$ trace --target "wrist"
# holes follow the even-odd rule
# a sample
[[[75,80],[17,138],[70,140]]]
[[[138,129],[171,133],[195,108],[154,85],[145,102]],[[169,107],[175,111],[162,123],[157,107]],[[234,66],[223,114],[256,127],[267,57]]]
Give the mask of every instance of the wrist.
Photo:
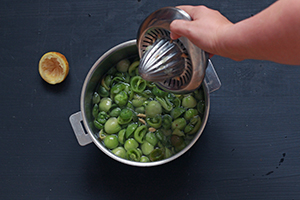
[[[227,24],[218,31],[218,37],[216,48],[217,55],[218,55],[232,59],[236,61],[241,61],[245,59],[247,59],[247,57],[243,48],[243,38],[242,34],[238,28],[236,24]]]

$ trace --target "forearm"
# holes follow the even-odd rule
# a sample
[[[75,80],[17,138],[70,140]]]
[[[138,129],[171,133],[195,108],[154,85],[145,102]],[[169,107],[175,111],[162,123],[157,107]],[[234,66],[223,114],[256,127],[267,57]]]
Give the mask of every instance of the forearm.
[[[251,59],[269,60],[281,63],[290,64],[300,64],[300,4],[299,0],[279,0],[263,11],[252,17],[232,25],[225,30],[220,37],[220,41],[219,54],[236,60]]]

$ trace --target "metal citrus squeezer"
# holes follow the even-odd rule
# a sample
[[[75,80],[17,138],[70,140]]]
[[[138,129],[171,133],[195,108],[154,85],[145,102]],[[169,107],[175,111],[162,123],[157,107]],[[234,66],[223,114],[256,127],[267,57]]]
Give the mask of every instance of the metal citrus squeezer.
[[[176,40],[172,40],[170,37],[170,25],[172,21],[176,19],[187,20],[192,20],[190,16],[183,10],[173,7],[166,7],[158,10],[149,15],[142,23],[138,31],[137,41],[137,45],[140,58],[139,73],[146,80],[155,82],[158,87],[166,91],[176,93],[188,93],[194,91],[199,87],[206,76],[209,76],[208,70],[215,72],[212,64],[207,53],[195,45],[185,37],[182,37]],[[221,85],[218,77],[217,79],[217,84]]]

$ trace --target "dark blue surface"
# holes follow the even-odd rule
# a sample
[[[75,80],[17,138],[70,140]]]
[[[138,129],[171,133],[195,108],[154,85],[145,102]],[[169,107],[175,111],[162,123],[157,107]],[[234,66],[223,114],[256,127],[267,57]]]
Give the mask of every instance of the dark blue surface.
[[[83,147],[79,146],[68,120],[69,116],[80,109],[80,94],[83,82],[91,66],[102,54],[115,45],[135,38],[139,25],[147,15],[161,7],[183,4],[202,4],[218,10],[235,23],[249,17],[269,6],[275,0],[217,0],[188,1],[124,0],[96,1],[90,0],[54,1],[42,0],[38,1],[2,0],[0,4],[0,83],[1,87],[0,116],[0,161],[0,199],[181,199],[206,199],[210,200],[227,199],[281,199],[288,200],[300,198],[300,78],[300,67],[281,65],[270,62],[249,60],[238,62],[216,56],[212,60],[223,86],[211,95],[211,110],[206,128],[196,145],[180,158],[165,165],[149,168],[137,168],[118,163],[105,155],[93,144]],[[38,74],[38,62],[41,56],[48,51],[59,51],[67,57],[70,65],[70,72],[66,80],[58,85],[52,86],[44,82]]]

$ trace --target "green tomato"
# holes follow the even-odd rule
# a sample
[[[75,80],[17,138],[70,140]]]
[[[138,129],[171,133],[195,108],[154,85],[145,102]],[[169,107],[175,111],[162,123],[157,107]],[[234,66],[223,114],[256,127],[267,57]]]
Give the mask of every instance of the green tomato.
[[[194,95],[197,100],[204,100],[205,98],[203,89],[201,86],[201,88],[195,91],[194,90]]]
[[[179,98],[175,97],[172,101],[172,102],[175,107],[179,107],[181,104],[181,100]]]
[[[128,85],[128,84],[123,82],[119,82],[114,85],[113,86],[110,91],[112,95],[113,96],[119,93],[124,90],[125,90],[125,89]],[[119,77],[117,77],[113,79],[121,79],[117,81],[123,81],[123,79]]]
[[[152,100],[154,101],[150,101],[146,107],[145,112],[147,116],[148,117],[152,118],[156,116],[157,114],[161,114],[162,112],[162,108],[160,104],[161,103],[157,103],[159,102]]]
[[[99,110],[101,111],[108,112],[110,109],[112,105],[112,100],[110,98],[104,97],[106,98],[102,98],[99,104]]]
[[[165,110],[170,111],[173,109],[173,106],[169,99],[166,97],[162,98],[157,96],[156,99],[161,105]]]
[[[172,123],[172,128],[173,130],[177,128],[177,129],[182,130],[185,128],[186,124],[187,124],[185,119],[183,118],[179,118],[175,119]]]
[[[183,142],[184,144],[184,141],[183,137],[176,135],[172,135],[170,139],[171,143],[174,147],[178,147],[182,145]]]
[[[154,96],[163,97],[167,96],[168,93],[156,87],[155,86],[152,90],[152,92]]]
[[[170,129],[172,124],[172,117],[169,115],[167,114],[163,116],[162,119],[162,125],[164,129]]]
[[[126,156],[128,160],[137,161],[137,162],[140,161],[141,154],[140,153],[137,149],[131,149],[127,151],[127,155]]]
[[[167,148],[165,148],[165,158],[168,158],[172,156],[173,154],[171,150]]]
[[[185,148],[186,146],[185,142],[182,143],[182,144],[176,147],[175,146],[175,151],[178,152]]]
[[[109,149],[113,149],[117,147],[119,144],[118,139],[116,135],[109,135],[105,137],[103,141],[105,146]]]
[[[132,123],[128,125],[126,129],[126,132],[125,137],[128,138],[132,135],[138,126],[138,124],[136,123]]]
[[[98,104],[96,104],[93,106],[92,113],[93,117],[96,118],[97,118],[99,112],[99,108]]]
[[[143,96],[142,95],[142,94],[135,93],[133,96],[134,100],[139,100],[143,102],[147,100],[147,98]]]
[[[112,77],[109,75],[105,76],[101,81],[101,86],[104,87],[104,88],[107,92],[108,91],[110,90],[110,86],[112,81]],[[102,92],[99,91],[103,89],[99,87],[98,92],[100,95],[100,97]],[[111,68],[111,70],[115,69],[116,68]],[[103,92],[106,93],[105,91]]]
[[[150,132],[148,132],[145,137],[145,140],[154,146],[157,144],[158,140],[155,134],[156,133]]]
[[[189,96],[185,96],[182,100],[182,106],[186,108],[192,108],[196,107],[197,103],[196,99],[191,95],[187,95]]]
[[[137,148],[137,150],[140,154],[141,156],[143,154],[141,149],[139,148]]]
[[[176,119],[182,115],[182,114],[187,110],[181,107],[177,107],[175,108],[171,111],[171,115],[173,119]]]
[[[194,128],[194,125],[188,124],[184,129],[184,133],[185,133],[189,134]]]
[[[204,100],[200,100],[197,105],[197,110],[200,112],[198,113],[204,114],[205,108],[205,101]]]
[[[180,130],[178,128],[174,129],[174,131],[172,133],[172,135],[183,136],[185,136],[184,132]],[[184,129],[184,131],[185,131],[188,126],[187,125]]]
[[[103,129],[104,128],[103,124],[102,124],[95,119],[93,122],[94,126],[99,130]]]
[[[111,67],[108,71],[107,74],[110,75],[111,75],[117,72],[116,68],[115,67]]]
[[[141,145],[141,148],[144,155],[148,155],[153,151],[154,147],[153,145],[146,141]]]
[[[140,158],[140,162],[149,162],[150,161],[148,157],[147,156],[143,156]]]
[[[133,99],[132,101],[132,105],[135,107],[141,107],[143,104],[143,100],[141,99]]]
[[[118,122],[117,118],[113,117],[109,118],[106,122],[104,126],[105,132],[109,134],[113,134],[119,132],[121,130],[121,126],[118,123]]]
[[[147,82],[139,76],[135,76],[131,78],[130,83],[131,90],[137,93],[141,93],[145,90],[147,86]]]
[[[195,116],[199,114],[198,113],[197,109],[190,109],[186,111],[184,115],[184,118],[187,120],[189,120]]]
[[[137,141],[133,138],[129,138],[129,139],[125,141],[124,146],[124,147],[127,151],[131,149],[136,149],[139,145]]]
[[[108,97],[109,95],[109,94],[108,90],[104,87],[100,85],[98,89],[98,92],[101,97]]]
[[[139,142],[139,143],[143,143],[144,140],[144,136],[146,135],[147,130],[147,126],[143,125],[140,126],[135,130],[134,135],[135,140]]]
[[[128,109],[134,110],[134,107],[130,101],[129,100],[126,106]]]
[[[154,98],[153,94],[152,94],[151,90],[144,90],[143,93],[141,93],[142,96],[148,99],[149,98]]]
[[[119,61],[116,66],[116,69],[120,72],[127,72],[128,69],[130,65],[130,61],[128,59],[124,59],[120,61]]]
[[[136,70],[138,70],[138,67],[140,63],[140,61],[136,61],[132,63],[129,67],[128,72],[130,76],[134,76],[139,74],[136,73]]]
[[[116,94],[116,96],[114,98],[115,103],[121,107],[125,106],[127,104],[128,100],[128,96],[126,92],[124,91],[119,92],[121,93]]]
[[[113,148],[112,153],[115,154],[117,156],[125,159],[126,157],[126,150],[122,147],[118,147],[114,149]]]
[[[167,129],[161,129],[162,133],[166,136],[170,136],[172,134],[172,130],[170,129],[165,130]]]
[[[148,125],[157,129],[161,127],[162,123],[162,116],[159,114],[156,115],[156,116],[152,118],[148,117],[147,116],[146,121]]]
[[[100,97],[98,93],[96,92],[94,92],[92,100],[93,104],[98,104],[100,101]]]
[[[165,142],[166,138],[166,137],[162,131],[163,130],[159,130],[155,132],[156,137],[159,141],[164,142]]]
[[[137,107],[135,110],[136,113],[145,113],[145,109],[142,105],[141,107]]]
[[[197,132],[200,128],[202,123],[201,118],[199,116],[195,116],[195,117],[191,119],[189,124],[185,127],[184,132],[188,134],[193,134]]]
[[[101,129],[98,134],[98,137],[102,140],[104,140],[107,135],[107,134],[104,133],[103,129]]]
[[[119,131],[118,135],[118,139],[120,143],[120,144],[124,144],[125,140],[125,137],[126,129],[123,129]]]
[[[122,109],[118,107],[116,108],[115,108],[111,111],[109,115],[112,117],[118,117],[120,114],[121,110]]]
[[[120,112],[120,115],[119,115],[122,120],[126,121],[131,120],[133,116],[133,112],[129,109],[126,108],[124,109]]]
[[[103,111],[101,111],[100,113],[99,111],[99,115],[98,113],[97,119],[100,123],[104,124],[108,118],[109,117],[107,113]]]
[[[150,158],[151,161],[156,161],[164,159],[164,152],[160,149],[154,149],[150,154],[149,158]]]
[[[156,87],[156,84],[154,82],[148,81],[147,82],[147,86],[148,88],[152,88]]]

